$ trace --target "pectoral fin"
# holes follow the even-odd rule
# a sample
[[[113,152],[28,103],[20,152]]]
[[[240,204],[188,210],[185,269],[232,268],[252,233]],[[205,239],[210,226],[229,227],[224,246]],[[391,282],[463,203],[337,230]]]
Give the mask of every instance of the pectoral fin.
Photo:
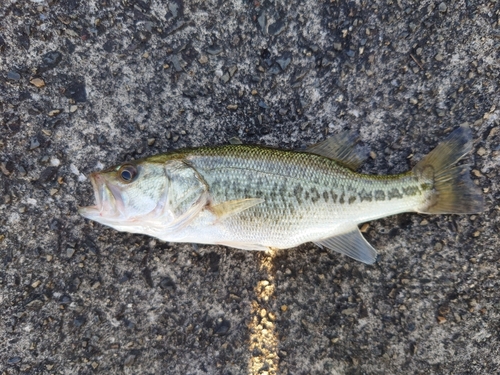
[[[357,227],[350,231],[330,238],[328,238],[315,242],[318,246],[327,248],[340,253],[367,264],[371,264],[375,263],[377,255],[376,251],[365,239]]]
[[[265,201],[264,199],[258,198],[249,198],[247,199],[234,200],[223,202],[212,207],[211,208],[212,212],[217,216],[219,221],[237,214]]]
[[[308,147],[303,151],[323,156],[332,159],[353,170],[358,169],[362,163],[366,160],[367,156],[366,150],[356,148],[356,143],[359,137],[356,132],[350,131],[344,131],[330,137],[323,141]]]

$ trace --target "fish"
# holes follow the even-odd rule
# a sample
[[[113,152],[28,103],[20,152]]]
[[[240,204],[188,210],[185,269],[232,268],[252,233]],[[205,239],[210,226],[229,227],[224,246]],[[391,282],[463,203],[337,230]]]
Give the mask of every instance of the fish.
[[[192,243],[227,246],[238,249],[262,251],[293,248],[305,243],[311,242],[367,264],[374,264],[378,253],[365,239],[358,227],[362,223],[405,212],[415,212],[421,214],[467,214],[483,212],[484,202],[480,189],[471,180],[468,164],[456,164],[472,150],[472,135],[469,127],[462,126],[449,133],[448,137],[409,171],[398,175],[372,175],[355,172],[367,157],[366,151],[357,147],[358,134],[351,131],[343,131],[303,150],[284,150],[256,145],[234,144],[182,149],[123,163],[89,175],[95,197],[95,206],[79,207],[79,212],[83,217],[124,232],[145,234],[167,242]]]

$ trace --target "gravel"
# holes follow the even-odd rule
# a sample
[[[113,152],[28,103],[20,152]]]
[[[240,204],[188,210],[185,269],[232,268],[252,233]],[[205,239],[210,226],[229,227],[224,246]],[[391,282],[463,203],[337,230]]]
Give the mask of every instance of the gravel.
[[[500,12],[498,2],[471,0],[452,7],[443,3],[404,1],[252,2],[220,2],[195,0],[100,2],[4,0],[0,6],[0,358],[0,374],[293,374],[369,374],[424,373],[483,374],[496,373],[500,364],[499,229],[500,93]],[[474,148],[467,160],[474,172],[472,176],[486,198],[486,211],[480,214],[427,216],[403,214],[369,223],[363,234],[381,254],[375,266],[367,266],[309,244],[272,255],[213,246],[164,243],[145,236],[117,232],[79,217],[77,207],[94,201],[91,185],[86,174],[119,162],[185,147],[224,144],[235,138],[245,142],[299,150],[345,128],[359,131],[361,143],[372,151],[361,172],[396,175],[409,169],[457,126],[468,122],[474,135]]]

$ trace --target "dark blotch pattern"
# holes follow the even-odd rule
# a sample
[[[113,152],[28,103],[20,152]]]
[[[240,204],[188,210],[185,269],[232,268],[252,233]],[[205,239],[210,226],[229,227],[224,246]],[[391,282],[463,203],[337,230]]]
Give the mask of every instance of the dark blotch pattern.
[[[385,192],[382,190],[376,190],[374,193],[375,201],[385,201],[386,197],[385,196]]]
[[[402,188],[404,196],[405,195],[410,196],[414,196],[421,193],[417,186],[410,186],[408,187],[404,187]]]
[[[367,201],[371,202],[373,198],[372,196],[372,192],[370,191],[368,192],[364,189],[363,188],[359,194],[359,195],[361,202],[366,201]]]
[[[396,198],[400,199],[401,198],[403,197],[399,190],[396,188],[394,188],[388,191],[388,199],[390,200]]]
[[[318,191],[314,186],[310,191],[311,193],[311,201],[314,203],[316,203],[320,198],[321,197]]]
[[[302,203],[302,199],[303,187],[300,185],[296,185],[293,191],[294,195],[296,198],[298,203],[300,204]]]

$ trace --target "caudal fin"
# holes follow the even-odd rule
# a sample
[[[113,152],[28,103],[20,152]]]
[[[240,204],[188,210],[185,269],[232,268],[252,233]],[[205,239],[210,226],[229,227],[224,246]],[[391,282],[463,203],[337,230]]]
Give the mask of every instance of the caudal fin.
[[[416,175],[430,190],[429,199],[419,208],[417,212],[434,214],[455,213],[477,213],[484,210],[484,202],[481,192],[471,179],[469,173],[469,164],[457,165],[455,164],[472,150],[471,132],[469,126],[462,126],[453,132],[440,144],[415,166],[413,171]]]

